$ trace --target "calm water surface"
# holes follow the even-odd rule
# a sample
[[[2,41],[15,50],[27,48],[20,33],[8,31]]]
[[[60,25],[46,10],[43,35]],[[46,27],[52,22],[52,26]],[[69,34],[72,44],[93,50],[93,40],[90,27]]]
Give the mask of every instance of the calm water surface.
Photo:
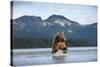
[[[73,48],[69,48],[68,55],[67,55],[60,57],[56,57],[52,56],[51,51],[51,49],[49,48],[35,49],[17,49],[13,50],[13,58],[12,56],[13,61],[13,65],[16,66],[22,66],[31,65],[35,65],[50,64],[54,64],[65,63],[69,63],[84,62],[97,61],[97,48],[95,47],[77,47],[75,48],[74,46]]]

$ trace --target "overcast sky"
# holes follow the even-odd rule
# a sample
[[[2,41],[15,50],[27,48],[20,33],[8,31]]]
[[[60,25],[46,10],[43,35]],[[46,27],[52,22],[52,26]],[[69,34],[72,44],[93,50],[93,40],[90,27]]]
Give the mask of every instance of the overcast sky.
[[[13,19],[17,18],[24,15],[28,15],[33,16],[31,15],[35,16],[39,16],[43,19],[46,19],[50,16],[54,14],[61,15],[65,16],[65,17],[74,21],[80,22],[79,23],[84,25],[89,24],[91,24],[97,22],[97,8],[96,6],[84,5],[67,4],[55,3],[50,3],[38,2],[26,1],[28,2],[24,1],[14,1],[13,6]]]

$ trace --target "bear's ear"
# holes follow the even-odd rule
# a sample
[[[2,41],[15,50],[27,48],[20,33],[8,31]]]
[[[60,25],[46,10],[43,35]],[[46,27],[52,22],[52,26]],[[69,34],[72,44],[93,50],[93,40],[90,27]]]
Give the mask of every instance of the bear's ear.
[[[60,32],[63,34],[64,34],[64,32]]]
[[[56,35],[59,35],[59,32],[57,32]]]

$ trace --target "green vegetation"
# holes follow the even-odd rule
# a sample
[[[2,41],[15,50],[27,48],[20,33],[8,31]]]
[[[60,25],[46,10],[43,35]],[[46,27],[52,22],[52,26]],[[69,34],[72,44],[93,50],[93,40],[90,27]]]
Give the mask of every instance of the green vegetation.
[[[41,39],[27,38],[14,38],[12,42],[13,42],[12,46],[14,49],[27,48],[48,48],[52,47],[52,39]],[[68,41],[67,39],[66,44],[68,44],[69,47],[83,47],[88,46],[86,47],[91,46],[97,46],[97,44],[98,43],[89,41],[82,39],[73,40],[75,39],[72,40],[72,39],[69,40]]]
[[[46,39],[35,39],[25,38],[21,39],[23,38],[17,38],[13,40],[13,44],[12,47],[15,48],[47,48],[52,46],[52,40]]]
[[[92,41],[88,41],[84,39],[79,39],[73,40],[75,39],[71,40],[68,40],[66,43],[68,42],[68,46],[71,47],[86,47],[93,46],[97,46],[97,42]]]

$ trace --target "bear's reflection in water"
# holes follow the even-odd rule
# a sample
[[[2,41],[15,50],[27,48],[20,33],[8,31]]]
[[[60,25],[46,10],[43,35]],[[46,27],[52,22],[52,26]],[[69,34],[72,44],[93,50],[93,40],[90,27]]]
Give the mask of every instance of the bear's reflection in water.
[[[67,60],[66,59],[65,60],[66,56],[52,56],[52,61],[55,63],[63,63]]]

